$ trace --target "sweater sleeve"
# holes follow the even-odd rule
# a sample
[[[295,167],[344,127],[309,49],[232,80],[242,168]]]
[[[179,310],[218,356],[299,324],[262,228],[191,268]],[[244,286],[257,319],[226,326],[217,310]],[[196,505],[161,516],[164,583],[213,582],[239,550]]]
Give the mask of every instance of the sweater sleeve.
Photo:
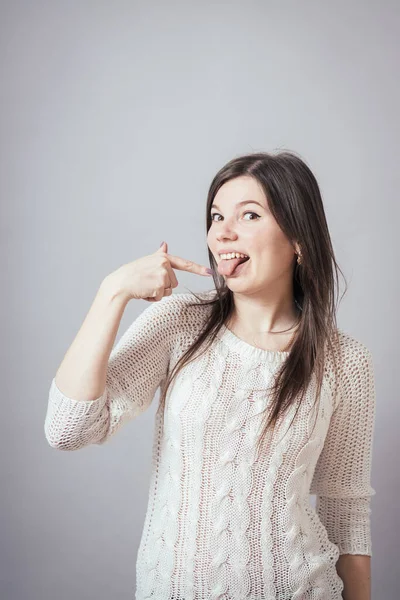
[[[370,524],[370,497],[376,493],[371,486],[372,445],[374,429],[376,397],[373,366],[371,353],[364,345],[359,344],[347,357],[344,377],[341,379],[339,399],[332,415],[325,441],[314,472],[310,493],[316,495],[316,510],[321,521],[326,528],[329,539],[338,546],[340,554],[351,554],[372,555]]]
[[[91,444],[103,444],[110,439],[123,424],[138,416],[148,408],[158,388],[168,373],[170,354],[176,332],[179,326],[179,310],[182,294],[172,294],[146,307],[125,332],[110,354],[107,370],[105,390],[99,398],[90,401],[74,399],[66,396],[58,389],[54,377],[51,383],[44,426],[46,440],[52,447],[64,450],[76,450]]]

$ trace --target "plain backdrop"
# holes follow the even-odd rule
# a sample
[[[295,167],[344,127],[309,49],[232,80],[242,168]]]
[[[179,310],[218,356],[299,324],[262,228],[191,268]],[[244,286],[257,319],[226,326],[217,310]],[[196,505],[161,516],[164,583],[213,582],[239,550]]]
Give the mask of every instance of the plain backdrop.
[[[2,359],[0,597],[4,600],[126,600],[134,598],[136,557],[147,503],[154,415],[159,391],[147,412],[125,426],[107,445],[88,447],[74,453],[55,450],[46,443],[43,426],[51,380],[88,311],[102,279],[120,265],[155,251],[165,239],[171,253],[208,265],[205,222],[206,193],[214,174],[225,162],[242,153],[260,150],[293,149],[309,163],[320,185],[337,259],[350,285],[338,311],[338,324],[369,347],[374,357],[377,398],[372,480],[376,494],[372,500],[372,597],[387,600],[398,598],[399,524],[398,510],[399,346],[399,68],[400,9],[397,1],[309,1],[175,2],[12,0],[0,4],[1,246],[2,269],[1,290]],[[173,293],[212,289],[213,279],[176,271],[180,286]],[[117,338],[147,305],[145,301],[131,301],[125,312]]]

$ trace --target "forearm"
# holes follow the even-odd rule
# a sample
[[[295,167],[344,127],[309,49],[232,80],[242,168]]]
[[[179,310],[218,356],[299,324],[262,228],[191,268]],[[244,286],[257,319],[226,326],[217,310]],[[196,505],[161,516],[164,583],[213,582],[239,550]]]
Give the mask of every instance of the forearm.
[[[115,286],[111,277],[106,277],[101,284],[91,307],[79,331],[68,350],[56,373],[56,382],[57,386],[63,394],[76,400],[84,400],[91,401],[101,396],[105,389],[107,366],[123,314],[128,301],[120,294]]]
[[[344,587],[342,594],[344,600],[371,600],[371,556],[367,555],[363,555],[341,554],[336,564],[336,568],[339,576],[343,581]]]

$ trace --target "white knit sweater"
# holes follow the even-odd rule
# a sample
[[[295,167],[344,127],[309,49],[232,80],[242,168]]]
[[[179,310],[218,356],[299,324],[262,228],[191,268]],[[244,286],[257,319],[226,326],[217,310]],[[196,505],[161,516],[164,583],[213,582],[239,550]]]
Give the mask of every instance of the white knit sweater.
[[[224,326],[208,351],[182,370],[167,394],[164,425],[159,410],[155,417],[152,470],[147,511],[136,564],[137,585],[136,600],[248,600],[340,600],[344,584],[334,567],[340,553],[371,555],[370,500],[375,493],[370,481],[375,405],[375,386],[371,353],[362,343],[339,329],[345,359],[339,394],[334,398],[329,369],[324,382],[315,423],[313,381],[288,434],[283,436],[294,415],[295,405],[277,424],[271,442],[257,460],[255,445],[268,400],[267,388],[277,368],[290,353],[259,349],[244,341]],[[159,385],[163,390],[166,374],[200,333],[208,307],[186,305],[196,299],[189,293],[176,293],[146,307],[125,332],[110,355],[105,393],[94,401],[80,401],[64,396],[52,380],[45,422],[45,436],[50,446],[63,450],[76,450],[90,444],[104,444],[123,424],[135,418],[148,408]],[[316,509],[310,502],[309,494],[316,494]]]

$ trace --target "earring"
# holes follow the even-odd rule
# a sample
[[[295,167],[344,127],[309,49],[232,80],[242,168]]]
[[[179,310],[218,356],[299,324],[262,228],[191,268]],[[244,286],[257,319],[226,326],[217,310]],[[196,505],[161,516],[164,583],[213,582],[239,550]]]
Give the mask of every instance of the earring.
[[[297,254],[297,262],[298,264],[302,264],[302,256],[300,250],[300,248],[298,244],[296,244],[296,246],[299,251],[294,253]]]

